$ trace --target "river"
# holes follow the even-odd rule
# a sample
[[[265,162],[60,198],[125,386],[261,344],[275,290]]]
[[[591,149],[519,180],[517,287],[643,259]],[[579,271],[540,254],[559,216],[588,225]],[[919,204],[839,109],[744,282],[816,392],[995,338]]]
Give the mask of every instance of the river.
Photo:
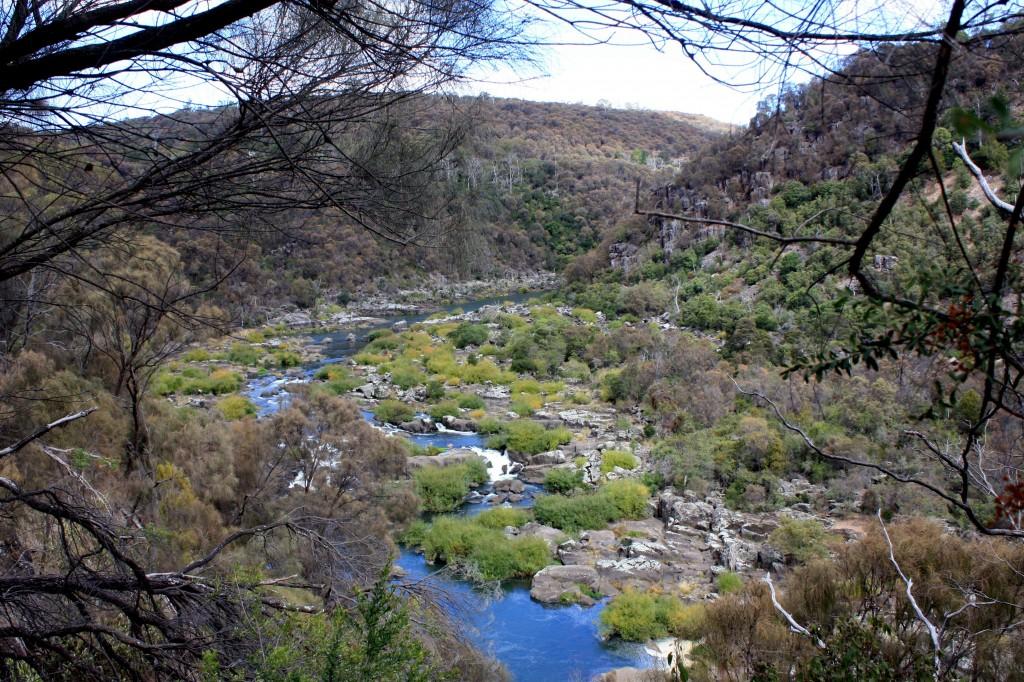
[[[653,667],[655,662],[642,645],[603,641],[599,635],[599,615],[605,603],[586,608],[577,605],[547,606],[531,600],[527,581],[506,581],[496,596],[442,572],[432,578],[461,605],[455,618],[466,626],[468,637],[480,648],[500,661],[517,681],[538,682],[591,679],[595,675],[619,667]],[[287,404],[289,393],[282,388],[288,383],[309,381],[318,368],[326,364],[342,361],[360,350],[372,331],[389,328],[403,319],[410,324],[425,320],[431,313],[418,315],[389,317],[374,325],[335,329],[312,337],[312,342],[323,348],[324,359],[303,367],[301,373],[290,376],[269,375],[251,380],[245,393],[257,406],[260,416],[271,414]],[[484,440],[479,434],[445,433],[408,435],[416,442],[426,446],[484,448]],[[395,562],[411,580],[426,578],[437,571],[437,567],[429,565],[421,554],[403,548]],[[439,310],[471,312],[487,305],[508,301],[522,302],[532,295],[521,294],[471,301],[446,307]],[[466,504],[456,514],[474,514],[487,508],[487,504]],[[528,495],[519,506],[529,506],[539,486],[527,486]],[[373,424],[372,414],[364,411],[364,416]],[[479,491],[487,494],[490,483]],[[350,333],[356,337],[353,343],[348,338]]]

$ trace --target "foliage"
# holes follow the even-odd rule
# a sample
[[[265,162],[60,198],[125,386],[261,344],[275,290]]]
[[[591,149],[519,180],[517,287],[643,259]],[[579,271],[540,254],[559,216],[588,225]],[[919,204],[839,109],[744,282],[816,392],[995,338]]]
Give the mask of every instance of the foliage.
[[[446,466],[425,466],[416,470],[413,475],[416,493],[421,498],[423,510],[430,512],[445,512],[454,510],[460,505],[471,487],[480,485],[488,480],[486,466],[480,461],[474,460],[462,464]]]
[[[232,395],[221,399],[217,403],[217,408],[221,413],[225,419],[232,420],[240,419],[247,416],[254,416],[257,412],[255,405],[245,397],[240,395]]]
[[[534,510],[535,516],[539,522],[570,532],[591,529],[600,529],[617,520],[643,518],[647,512],[648,491],[641,483],[628,480],[609,481],[593,492],[568,496],[554,494],[541,496],[537,499]]]
[[[617,467],[629,470],[635,469],[639,462],[637,458],[631,452],[616,450],[606,450],[602,452],[600,469],[602,473],[607,474],[611,472]]]
[[[488,340],[489,334],[488,328],[484,325],[467,322],[464,322],[448,335],[448,339],[457,348],[462,349],[468,346],[478,346],[484,343]]]
[[[514,452],[526,454],[536,454],[554,449],[570,441],[572,437],[572,432],[565,428],[547,429],[540,423],[527,420],[518,420],[505,423],[501,430],[493,435],[488,440],[488,447],[497,449],[505,447]]]
[[[727,594],[739,591],[743,586],[743,579],[737,574],[730,571],[726,571],[719,574],[715,580],[716,587],[719,593],[723,594]]]
[[[787,517],[782,517],[777,528],[773,530],[769,538],[770,542],[786,556],[800,563],[804,563],[816,558],[821,558],[828,555],[828,549],[826,543],[827,535],[825,529],[820,522],[814,519],[798,519]]]
[[[557,494],[566,494],[584,487],[583,472],[579,470],[568,469],[564,468],[556,468],[547,472],[544,481],[544,486],[547,491]]]
[[[373,409],[375,418],[382,423],[387,423],[397,425],[411,420],[415,415],[413,409],[405,403],[397,400],[386,399],[379,402]]]
[[[601,622],[603,630],[610,636],[617,637],[624,640],[641,642],[666,637],[670,635],[681,635],[685,621],[689,615],[681,600],[673,596],[633,590],[627,590],[614,597],[601,613]]]
[[[496,510],[472,517],[441,516],[437,518],[427,527],[417,533],[418,543],[429,561],[442,561],[473,578],[487,581],[529,577],[551,562],[550,550],[542,539],[534,537],[521,537],[507,538],[504,533],[504,525],[522,525],[526,520],[526,513],[519,510]]]

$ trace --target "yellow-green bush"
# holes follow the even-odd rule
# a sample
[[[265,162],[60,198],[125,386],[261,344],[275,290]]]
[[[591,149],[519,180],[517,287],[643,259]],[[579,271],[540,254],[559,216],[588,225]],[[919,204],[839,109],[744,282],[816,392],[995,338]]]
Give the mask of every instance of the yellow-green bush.
[[[630,470],[635,469],[639,462],[632,453],[618,450],[607,450],[602,453],[601,467],[601,472],[606,474],[611,472],[617,467]]]
[[[216,406],[226,420],[234,420],[255,415],[257,410],[253,403],[243,396],[239,395],[230,395],[218,401]]]

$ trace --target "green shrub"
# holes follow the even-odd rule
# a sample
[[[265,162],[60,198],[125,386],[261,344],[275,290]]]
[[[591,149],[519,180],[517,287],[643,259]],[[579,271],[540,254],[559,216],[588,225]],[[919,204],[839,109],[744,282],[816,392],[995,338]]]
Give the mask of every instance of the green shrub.
[[[492,417],[487,417],[478,421],[478,432],[485,435],[493,435],[503,433],[505,429],[506,423]]]
[[[743,585],[743,579],[737,574],[730,571],[725,571],[717,576],[716,581],[716,586],[719,593],[726,594],[736,592],[742,589]]]
[[[688,620],[689,615],[683,603],[676,597],[632,590],[626,590],[613,598],[601,614],[601,624],[606,634],[625,640],[639,642],[662,638],[678,633],[683,623]]]
[[[444,384],[442,382],[435,380],[431,380],[426,383],[426,400],[431,401],[435,401],[444,398],[445,394]]]
[[[200,348],[192,349],[185,352],[182,356],[182,360],[189,362],[203,362],[210,359],[210,355],[207,350]]]
[[[543,540],[535,537],[507,538],[501,528],[497,527],[498,516],[485,516],[486,512],[476,517],[459,517],[445,516],[438,518],[425,529],[417,529],[415,533],[407,533],[407,537],[419,540],[419,545],[429,561],[443,561],[471,577],[489,581],[529,577],[551,562],[550,550]],[[489,511],[517,512],[522,510],[491,510]]]
[[[521,379],[512,383],[510,389],[512,394],[520,393],[537,394],[541,393],[541,386],[540,382],[534,379]]]
[[[563,469],[552,469],[547,474],[544,481],[545,489],[551,493],[560,494],[568,493],[576,489],[584,487],[583,472],[579,470]]]
[[[509,406],[509,410],[522,417],[528,417],[532,415],[543,406],[543,400],[540,396],[523,394],[521,396],[512,400]]]
[[[391,374],[391,379],[392,383],[405,390],[421,384],[427,381],[427,376],[422,369],[411,361],[402,359],[389,364],[388,369]]]
[[[248,416],[252,416],[256,414],[257,410],[253,403],[243,396],[239,395],[232,395],[221,399],[217,403],[217,408],[226,419],[231,420],[236,420]]]
[[[536,454],[554,449],[561,445],[568,443],[572,437],[572,432],[563,428],[549,430],[537,422],[526,420],[508,422],[503,430],[488,440],[488,447],[500,448],[505,447],[517,453],[530,454]]]
[[[383,400],[374,407],[374,414],[377,420],[381,422],[397,425],[410,420],[416,415],[411,407],[404,403],[396,400]]]
[[[826,544],[827,534],[823,525],[815,519],[797,519],[784,517],[780,519],[779,525],[770,535],[770,543],[790,558],[802,563],[815,558],[822,558],[828,556],[828,550]]]
[[[623,519],[636,519],[645,518],[647,511],[648,491],[641,483],[629,480],[621,480],[607,483],[592,493],[567,496],[554,494],[539,497],[534,508],[537,521],[570,532],[591,529],[602,529],[610,523]]]
[[[482,409],[485,407],[485,403],[483,399],[474,394],[459,394],[456,399],[460,408],[471,410]]]
[[[594,493],[569,497],[561,495],[545,495],[537,498],[534,509],[535,517],[539,522],[571,533],[589,529],[602,529],[619,518],[617,511],[611,501],[603,496]]]
[[[262,364],[266,367],[275,367],[283,369],[298,366],[303,362],[300,354],[294,351],[280,349],[275,351],[268,357],[264,358]]]
[[[600,468],[602,473],[606,474],[611,472],[617,467],[630,470],[634,469],[638,464],[637,458],[631,453],[625,451],[615,450],[607,450],[602,453],[601,467]]]
[[[520,527],[526,524],[530,518],[530,513],[525,509],[509,507],[497,507],[483,511],[474,517],[476,522],[486,527],[501,530],[509,526]]]
[[[487,468],[482,461],[473,460],[464,464],[449,466],[427,466],[414,471],[415,490],[421,499],[424,510],[430,512],[442,512],[451,511],[459,507],[471,487],[480,485],[488,480]]]
[[[640,482],[633,480],[618,480],[604,483],[598,490],[597,494],[605,497],[611,501],[620,518],[633,519],[641,519],[647,515],[647,505],[650,495],[649,490]]]
[[[239,342],[232,345],[227,355],[227,360],[232,363],[244,365],[257,365],[264,352],[263,348],[245,343]]]
[[[581,321],[587,324],[595,324],[598,318],[595,312],[586,308],[579,307],[572,310],[572,315]]]
[[[464,322],[449,334],[448,338],[456,348],[461,349],[471,345],[478,346],[486,342],[489,336],[489,332],[486,326],[468,322]]]
[[[459,413],[459,405],[454,401],[443,401],[445,402],[438,403],[429,407],[428,413],[435,421],[439,421],[446,416],[457,416]]]
[[[324,386],[332,393],[336,395],[343,395],[357,388],[361,383],[360,379],[352,376],[345,366],[338,364],[333,364],[320,368],[316,373],[314,377],[324,381]]]

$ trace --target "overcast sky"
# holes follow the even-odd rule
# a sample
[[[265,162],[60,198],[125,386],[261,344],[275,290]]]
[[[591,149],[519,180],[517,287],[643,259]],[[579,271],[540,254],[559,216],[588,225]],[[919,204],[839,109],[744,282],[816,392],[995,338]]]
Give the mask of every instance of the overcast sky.
[[[580,36],[548,19],[541,28],[543,41],[549,44],[539,51],[540,68],[514,71],[510,69],[474,74],[481,81],[463,89],[468,95],[486,92],[494,96],[595,105],[602,99],[615,107],[637,106],[647,109],[703,114],[725,122],[746,124],[755,112],[757,101],[774,92],[775,85],[766,90],[736,89],[715,82],[684,56],[680,48],[672,43],[660,52],[638,35],[623,33],[604,37],[614,44],[571,45],[580,40]],[[850,17],[881,17],[887,24],[886,29],[914,30],[926,26],[939,25],[950,0],[843,0],[836,11]],[[739,62],[728,68],[720,68],[715,74],[722,78],[735,81],[751,81],[752,64]],[[790,81],[804,80],[809,76],[792,71]]]

